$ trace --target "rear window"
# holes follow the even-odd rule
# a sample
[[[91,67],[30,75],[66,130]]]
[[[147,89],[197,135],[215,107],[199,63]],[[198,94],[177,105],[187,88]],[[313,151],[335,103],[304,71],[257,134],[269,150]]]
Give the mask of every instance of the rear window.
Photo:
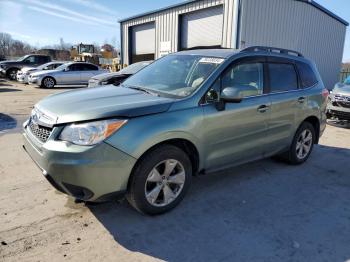
[[[294,90],[298,89],[298,84],[297,75],[294,66],[291,64],[273,63],[269,63],[271,64],[268,64],[269,69],[270,87],[270,92],[273,93]]]
[[[299,73],[301,82],[301,86],[302,88],[306,88],[310,87],[314,85],[318,82],[317,78],[314,72],[311,67],[307,64],[302,62],[297,62],[297,66]]]

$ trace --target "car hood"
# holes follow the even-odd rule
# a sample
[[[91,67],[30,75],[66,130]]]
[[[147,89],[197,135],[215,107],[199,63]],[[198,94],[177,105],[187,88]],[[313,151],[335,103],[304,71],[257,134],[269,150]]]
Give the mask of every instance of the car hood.
[[[87,88],[55,94],[47,97],[34,106],[35,108],[51,119],[54,124],[58,124],[83,121],[114,117],[133,117],[164,112],[168,110],[174,99],[156,96],[140,91],[124,87],[122,88],[116,88],[112,85],[108,85],[100,88]]]
[[[346,95],[350,95],[350,85],[342,84],[343,83],[338,83],[332,91],[332,94],[339,94]]]
[[[4,60],[6,61],[2,61],[1,60],[0,65],[7,65],[16,64],[20,64],[21,62],[13,60]]]
[[[124,75],[118,72],[113,72],[111,73],[105,73],[99,74],[95,76],[94,75],[91,79],[97,80],[100,81],[107,80],[113,77],[122,76]]]
[[[48,74],[56,72],[59,72],[59,70],[40,70],[36,72],[33,72],[31,75],[35,77],[35,76],[39,76]]]
[[[31,71],[38,70],[34,67],[25,67],[20,70],[24,73]]]

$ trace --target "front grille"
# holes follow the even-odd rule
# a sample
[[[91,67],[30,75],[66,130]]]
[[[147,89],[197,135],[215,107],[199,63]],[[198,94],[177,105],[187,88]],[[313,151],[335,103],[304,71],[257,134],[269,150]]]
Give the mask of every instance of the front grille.
[[[346,108],[350,108],[350,96],[348,96],[336,94],[334,97],[335,99],[336,106],[344,107]]]
[[[330,110],[329,113],[334,116],[338,118],[339,119],[346,120],[350,121],[350,113],[346,112],[338,111],[334,110]]]
[[[30,121],[29,126],[29,128],[32,134],[42,142],[46,142],[48,139],[52,131],[52,128],[48,128],[48,127],[41,126]]]

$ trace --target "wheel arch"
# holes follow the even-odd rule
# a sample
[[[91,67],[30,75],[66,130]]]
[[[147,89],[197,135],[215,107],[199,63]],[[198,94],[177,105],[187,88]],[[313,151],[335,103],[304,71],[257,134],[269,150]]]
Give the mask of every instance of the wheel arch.
[[[8,76],[10,71],[15,69],[16,70],[18,71],[22,69],[20,68],[15,66],[11,66],[13,67],[8,67],[10,68],[6,69],[6,75]]]
[[[58,84],[57,83],[57,80],[55,79],[56,78],[50,75],[46,75],[48,76],[44,76],[41,80],[40,85],[43,86],[43,81],[47,78],[52,78],[54,81],[54,85]]]
[[[318,118],[319,117],[313,116],[308,116],[310,117],[305,118],[303,122],[301,124],[305,122],[308,122],[309,123],[314,127],[316,135],[314,143],[317,144],[318,144],[320,136],[320,122]]]
[[[143,154],[139,157],[134,166],[131,173],[132,174],[140,161],[150,152],[163,145],[172,145],[177,147],[184,151],[186,153],[190,160],[192,165],[192,174],[194,175],[198,173],[200,168],[200,155],[198,150],[194,143],[187,139],[183,138],[172,138],[157,143],[152,146],[142,153]],[[129,187],[130,179],[131,175],[129,178],[128,185],[128,189]]]

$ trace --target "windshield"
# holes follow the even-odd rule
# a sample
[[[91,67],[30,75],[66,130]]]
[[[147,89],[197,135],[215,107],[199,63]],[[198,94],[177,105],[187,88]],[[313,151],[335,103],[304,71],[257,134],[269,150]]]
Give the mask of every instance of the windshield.
[[[345,79],[344,84],[349,85],[350,85],[350,75],[349,77]]]
[[[163,93],[179,97],[185,97],[193,93],[224,60],[221,58],[198,56],[200,55],[170,55],[158,60],[145,68],[125,81],[121,86],[142,88],[159,94]]]
[[[47,63],[37,67],[38,70],[42,70],[43,69],[51,64],[51,62]]]
[[[17,59],[16,61],[19,61],[17,62],[23,61],[26,57],[27,59],[28,55],[24,55],[26,56],[23,56]]]
[[[65,63],[55,69],[56,70],[63,70],[67,67],[67,63]]]
[[[122,74],[126,74],[131,75],[136,73],[151,63],[151,61],[143,61],[145,62],[140,62],[132,64],[123,69],[119,71]]]

